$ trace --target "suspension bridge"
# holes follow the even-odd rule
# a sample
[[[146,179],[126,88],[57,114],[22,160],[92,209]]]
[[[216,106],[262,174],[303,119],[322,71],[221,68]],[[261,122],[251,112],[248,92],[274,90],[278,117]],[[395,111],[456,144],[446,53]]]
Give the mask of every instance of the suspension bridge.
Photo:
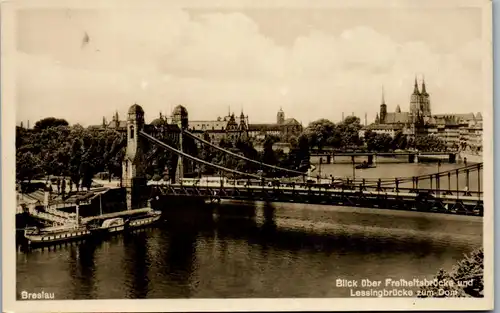
[[[469,165],[450,170],[423,175],[407,177],[367,179],[343,177],[332,177],[313,182],[306,172],[264,163],[225,149],[198,137],[187,130],[187,111],[179,110],[178,115],[174,114],[175,122],[178,126],[178,139],[176,144],[168,143],[144,130],[144,112],[140,106],[135,105],[130,108],[127,124],[127,152],[124,162],[124,180],[127,191],[127,201],[129,209],[137,206],[141,188],[147,187],[154,188],[164,196],[180,196],[197,197],[214,201],[225,199],[276,202],[286,202],[349,206],[461,214],[483,216],[483,193],[481,189],[482,163]],[[177,156],[177,164],[174,180],[167,182],[146,182],[144,170],[143,145],[146,141]],[[242,160],[255,165],[262,170],[258,172],[246,172],[212,163],[183,151],[183,142],[184,138],[189,138],[238,160]],[[219,173],[219,177],[184,178],[184,169],[186,162],[191,162],[215,169]],[[274,174],[267,178],[263,173],[263,168]]]

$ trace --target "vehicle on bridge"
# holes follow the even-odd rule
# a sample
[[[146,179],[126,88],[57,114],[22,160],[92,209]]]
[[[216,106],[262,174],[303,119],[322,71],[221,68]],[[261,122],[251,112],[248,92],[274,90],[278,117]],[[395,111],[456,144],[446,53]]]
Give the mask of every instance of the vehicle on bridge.
[[[376,168],[376,165],[368,163],[367,161],[362,161],[364,162],[355,166],[356,169],[361,169]]]

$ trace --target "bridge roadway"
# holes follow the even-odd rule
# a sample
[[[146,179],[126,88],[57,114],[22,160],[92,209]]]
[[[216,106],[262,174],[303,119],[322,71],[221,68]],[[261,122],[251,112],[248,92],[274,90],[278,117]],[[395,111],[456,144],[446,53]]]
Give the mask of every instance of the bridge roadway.
[[[326,150],[310,149],[310,154],[314,156],[325,156],[329,155],[334,156],[368,156],[372,155],[381,156],[406,156],[411,155],[434,156],[447,156],[451,154],[457,154],[459,151],[432,152],[410,151],[386,152],[361,151],[346,151],[344,152],[332,150]]]
[[[151,185],[156,187],[163,195],[172,196],[186,196],[201,197],[215,201],[222,199],[247,200],[254,201],[307,203],[340,206],[350,206],[421,211],[441,213],[450,213],[483,216],[483,208],[482,192],[471,191],[419,189],[405,188],[366,186],[359,188],[344,189],[332,187],[312,185],[308,187],[302,185],[296,186],[257,186],[247,185],[243,186],[235,184],[230,185],[226,184],[222,185],[214,183],[208,184],[181,184],[155,183]]]

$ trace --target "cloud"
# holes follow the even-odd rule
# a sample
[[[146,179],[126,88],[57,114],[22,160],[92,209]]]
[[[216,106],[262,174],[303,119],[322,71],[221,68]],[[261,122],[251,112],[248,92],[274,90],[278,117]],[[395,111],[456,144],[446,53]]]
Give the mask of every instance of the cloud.
[[[98,12],[72,12],[71,19],[63,12],[32,12],[20,17],[19,51],[16,57],[17,71],[18,121],[29,119],[33,121],[49,115],[67,118],[71,123],[98,124],[104,114],[109,117],[116,110],[123,112],[135,101],[144,107],[147,119],[154,119],[160,110],[165,113],[180,102],[187,107],[192,119],[211,119],[226,113],[229,106],[236,112],[243,108],[253,122],[274,121],[277,111],[282,106],[286,113],[306,123],[319,118],[341,119],[342,111],[363,116],[366,111],[373,120],[380,101],[382,84],[385,90],[390,111],[398,104],[407,111],[415,74],[424,75],[431,98],[434,112],[467,112],[480,101],[482,85],[480,39],[457,48],[454,53],[439,53],[422,41],[398,42],[388,34],[382,34],[367,26],[347,28],[335,35],[325,30],[311,28],[307,34],[298,36],[290,45],[280,45],[274,37],[266,36],[257,22],[243,13],[233,12],[199,14],[195,16],[183,11],[114,10]],[[86,32],[90,39],[82,50],[81,41]]]

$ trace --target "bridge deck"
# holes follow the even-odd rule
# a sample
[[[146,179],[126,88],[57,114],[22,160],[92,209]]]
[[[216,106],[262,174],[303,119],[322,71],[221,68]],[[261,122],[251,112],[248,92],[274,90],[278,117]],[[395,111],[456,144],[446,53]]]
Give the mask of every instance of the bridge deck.
[[[234,190],[238,189],[240,191],[246,190],[253,191],[259,191],[263,190],[268,191],[282,191],[302,195],[308,195],[310,191],[320,192],[323,194],[337,194],[341,193],[348,194],[362,194],[366,196],[379,196],[394,197],[413,199],[421,195],[419,192],[408,192],[406,187],[405,189],[401,188],[400,191],[383,191],[363,190],[359,190],[332,188],[326,188],[312,187],[308,188],[300,187],[282,187],[260,186],[247,186],[229,185],[221,186],[216,184],[204,185],[168,184],[169,185],[174,188],[193,188],[206,189],[216,191],[223,189],[226,190]],[[463,195],[464,191],[459,191],[459,194],[455,195],[446,195],[444,190],[432,195],[435,198],[444,200],[455,201],[457,200],[469,202],[475,202],[482,201],[482,196]]]
[[[310,188],[259,186],[244,186],[228,185],[222,186],[213,184],[209,185],[160,184],[156,187],[163,195],[176,196],[203,197],[212,201],[220,199],[247,200],[251,201],[284,202],[303,203],[346,206],[353,206],[379,208],[425,211],[440,213],[450,213],[483,216],[483,202],[481,193],[467,193],[455,192],[455,194],[447,194],[451,191],[438,191],[430,192],[426,190],[413,191],[409,189],[399,190],[378,190],[372,189],[364,190],[310,187]]]

